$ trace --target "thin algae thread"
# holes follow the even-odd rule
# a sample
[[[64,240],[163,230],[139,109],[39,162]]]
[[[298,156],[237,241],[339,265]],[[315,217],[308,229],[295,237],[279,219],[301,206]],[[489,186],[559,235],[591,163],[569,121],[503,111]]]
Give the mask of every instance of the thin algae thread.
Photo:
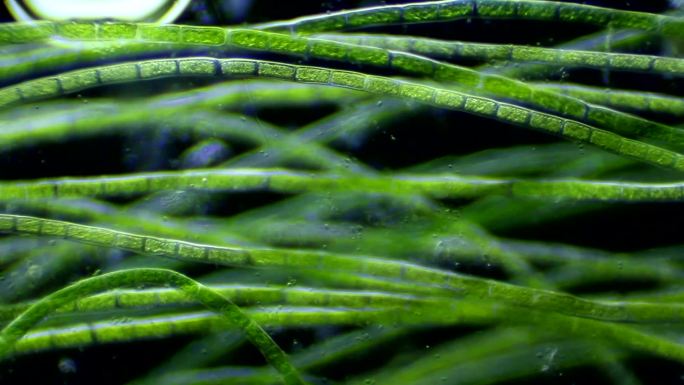
[[[434,1],[364,8],[321,15],[301,17],[290,21],[266,23],[253,27],[268,30],[295,33],[314,33],[385,25],[452,21],[472,18],[513,19],[540,20],[553,22],[584,23],[605,27],[632,29],[656,32],[675,37],[684,30],[684,21],[678,17],[613,9],[575,3],[567,3],[555,1],[511,0],[454,0],[450,1]]]
[[[468,297],[486,298],[520,306],[589,318],[627,322],[658,322],[681,319],[684,315],[684,308],[675,308],[669,305],[618,302],[614,303],[592,301],[563,293],[517,286],[501,282],[453,273],[407,262],[369,257],[364,258],[323,252],[293,251],[289,253],[278,250],[237,247],[223,247],[145,236],[97,227],[34,217],[0,214],[0,231],[56,237],[99,246],[126,250],[146,255],[155,255],[189,262],[251,267],[310,267],[315,266],[319,269],[334,268],[340,271],[363,272],[370,275],[405,280],[448,288]]]
[[[266,359],[282,376],[286,384],[304,384],[297,371],[291,364],[285,354],[262,328],[228,299],[220,294],[179,273],[169,270],[140,268],[133,270],[123,270],[81,280],[49,295],[32,305],[0,331],[0,358],[6,358],[11,352],[15,343],[47,315],[62,306],[74,300],[99,292],[123,286],[137,286],[142,284],[173,285],[223,317],[242,331],[246,336],[260,351]]]
[[[304,287],[295,288],[264,286],[234,285],[205,285],[210,289],[238,305],[245,306],[282,304],[292,306],[307,306],[361,308],[384,307],[402,307],[414,304],[437,302],[435,298],[420,298],[413,295],[375,291],[354,291],[332,290]],[[166,307],[184,307],[200,304],[196,299],[177,289],[161,289],[125,290],[119,289],[78,299],[54,310],[55,314],[86,312],[99,312],[103,311],[139,308]],[[9,321],[28,309],[35,302],[29,302],[0,306],[0,318]]]
[[[405,194],[425,194],[438,198],[474,197],[492,195],[578,200],[635,201],[673,201],[681,199],[684,194],[682,183],[652,183],[573,180],[541,180],[507,179],[446,175],[398,175],[394,176],[354,175],[323,172],[301,172],[278,169],[235,168],[231,169],[207,169],[172,171],[78,178],[45,179],[32,181],[0,182],[0,200],[41,200],[49,198],[108,197],[137,195],[174,189],[215,191],[271,191],[291,193],[329,191],[368,192],[388,192],[388,187],[390,192]]]
[[[332,310],[317,308],[264,308],[257,310],[249,309],[249,315],[260,324],[267,326],[308,325],[359,325],[382,322],[402,326],[413,326],[421,323],[414,316],[421,315],[423,323],[438,325],[451,325],[455,324],[484,326],[499,322],[515,326],[532,323],[542,325],[549,331],[559,331],[585,337],[598,338],[612,342],[629,349],[647,352],[680,361],[684,359],[684,348],[680,345],[654,335],[644,333],[626,325],[620,325],[592,320],[559,315],[552,315],[512,308],[505,309],[506,315],[501,314],[502,305],[478,302],[459,301],[445,312],[444,305],[437,308],[426,307],[399,311],[375,310]],[[16,354],[107,343],[130,341],[139,338],[160,338],[191,333],[205,333],[209,330],[225,330],[227,325],[217,315],[205,312],[179,314],[138,318],[125,323],[109,322],[98,322],[45,328],[29,332],[16,345]]]
[[[673,143],[678,146],[684,144],[684,135],[679,130],[627,114],[586,103],[578,99],[545,89],[535,89],[532,85],[498,75],[493,75],[403,52],[312,38],[292,36],[247,29],[229,29],[217,27],[200,27],[181,25],[166,25],[119,23],[91,23],[75,22],[67,25],[75,31],[73,35],[65,34],[65,38],[90,39],[140,39],[165,43],[181,41],[185,44],[238,47],[243,49],[282,53],[307,58],[315,58],[390,68],[415,75],[428,77],[438,81],[449,81],[461,89],[472,91],[480,88],[483,93],[511,99],[571,118],[576,119],[629,136],[641,136]],[[25,90],[17,88],[15,98],[25,100]],[[110,28],[115,32],[102,36],[98,31],[104,28]],[[56,77],[57,89],[62,89],[62,80]],[[142,68],[135,67],[135,71],[142,77]],[[150,68],[151,75],[157,70]],[[94,77],[100,76],[96,70]],[[196,76],[201,74],[185,74]]]
[[[178,76],[212,76],[267,77],[299,82],[349,88],[384,96],[399,97],[439,107],[462,111],[537,130],[592,144],[600,148],[649,163],[679,170],[684,169],[684,157],[680,154],[649,144],[628,139],[613,133],[570,120],[517,106],[459,92],[402,80],[346,71],[244,59],[187,58],[154,60],[125,64],[121,64],[71,72],[57,77],[45,78],[6,88],[0,90],[0,107],[57,96],[100,85]],[[611,110],[606,110],[607,117],[611,116]]]
[[[396,51],[408,52],[433,58],[455,60],[466,58],[491,62],[501,61],[510,63],[531,62],[557,66],[594,68],[609,71],[635,71],[639,72],[667,74],[678,76],[684,75],[684,59],[679,58],[637,54],[589,51],[506,44],[492,44],[456,41],[447,41],[420,37],[383,35],[357,34],[320,34],[312,37],[325,40],[330,40],[362,46],[371,46]]]

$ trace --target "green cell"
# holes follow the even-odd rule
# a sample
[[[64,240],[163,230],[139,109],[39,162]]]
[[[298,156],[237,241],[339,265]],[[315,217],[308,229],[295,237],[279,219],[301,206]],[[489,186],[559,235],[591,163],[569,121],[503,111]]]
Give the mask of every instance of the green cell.
[[[673,153],[654,146],[649,146],[646,150],[645,158],[649,160],[650,163],[662,166],[663,167],[673,167],[677,159],[681,155]]]
[[[403,22],[415,23],[426,22],[436,20],[438,19],[439,11],[439,7],[435,6],[413,5],[406,5],[403,10]]]
[[[389,96],[399,95],[400,91],[400,83],[397,82],[391,79],[376,77],[367,77],[364,85],[364,89],[369,92],[384,95],[391,95]]]
[[[181,26],[181,42],[188,44],[222,45],[226,43],[226,32],[223,28],[201,27]]]
[[[103,83],[110,83],[132,81],[139,79],[139,74],[138,70],[135,65],[129,64],[120,64],[106,67],[98,68],[99,77]]]
[[[155,79],[161,77],[177,75],[178,71],[177,65],[174,60],[169,60],[165,61],[159,61],[144,63],[139,64],[140,70],[140,74],[142,79]]]
[[[652,68],[653,64],[654,58],[647,56],[642,57],[635,55],[632,57],[626,57],[618,55],[610,56],[610,67],[618,69],[623,68],[646,71]]]
[[[307,55],[309,48],[307,39],[300,39],[278,34],[269,34],[267,37],[268,51],[281,52],[291,54]]]
[[[581,52],[571,51],[560,51],[558,54],[558,62],[563,63],[567,63],[571,65],[579,65],[596,67],[601,68],[610,68],[611,61],[610,56],[602,55],[586,55]]]
[[[531,100],[534,90],[528,86],[521,83],[515,85],[511,84],[511,80],[506,78],[495,76],[488,77],[484,78],[482,87],[485,92],[495,95],[507,95],[518,100]],[[567,106],[569,104],[563,104],[563,107]],[[539,104],[537,101],[535,104]]]
[[[311,68],[301,68],[297,70],[296,76],[296,80],[305,82],[322,83],[324,84],[329,82],[331,75],[331,71],[325,69]]]
[[[178,246],[177,242],[159,239],[151,238],[146,238],[144,245],[144,252],[153,255],[159,255],[174,256],[177,254]]]
[[[211,76],[215,75],[217,71],[220,67],[220,62],[214,59],[194,60],[188,60],[178,59],[177,64],[181,74],[186,75],[194,75]]]
[[[91,332],[87,328],[79,327],[78,326],[70,330],[68,329],[59,334],[55,336],[51,336],[51,343],[57,346],[64,344],[76,344],[76,346],[87,346],[93,343],[93,337]]]
[[[95,181],[93,182],[86,182],[74,184],[58,184],[55,186],[56,196],[63,197],[70,197],[88,195],[97,195],[103,192],[103,183],[99,181]]]
[[[17,231],[35,234],[40,234],[42,225],[42,221],[37,220],[32,218],[18,218],[16,222],[16,227]]]
[[[67,38],[78,39],[85,39],[92,40],[98,38],[98,33],[99,25],[94,23],[84,22],[68,22],[64,23],[61,23],[57,25],[56,33],[63,37]]]
[[[562,128],[562,133],[570,138],[583,141],[588,141],[592,134],[592,129],[585,125],[571,121],[566,121]]]
[[[389,41],[390,37],[388,35],[387,39],[380,37],[375,41],[369,38],[360,38],[364,41],[363,45],[377,45],[388,49],[416,53],[420,55],[431,57],[452,58],[458,57],[463,46],[458,44],[449,45],[441,44],[434,44],[434,42],[427,39],[418,39],[400,38]]]
[[[206,258],[207,249],[199,246],[185,243],[180,243],[178,251],[178,255],[181,257],[186,258],[193,260],[202,260]]]
[[[500,119],[518,124],[525,124],[530,118],[531,113],[529,111],[509,105],[501,104],[496,112],[496,116]]]
[[[530,119],[530,127],[553,133],[561,133],[563,125],[564,120],[547,114],[537,113],[533,113]]]
[[[113,246],[127,250],[130,250],[138,252],[144,252],[145,238],[136,235],[124,233],[118,233],[113,243]]]
[[[621,142],[620,149],[621,153],[627,156],[634,157],[638,157],[644,153],[644,149],[638,141],[627,139],[623,139]]]
[[[483,115],[488,116],[496,113],[498,107],[498,103],[486,99],[473,97],[466,98],[464,109],[469,112],[479,115]]]
[[[5,105],[10,105],[17,104],[22,101],[23,95],[21,89],[17,87],[13,91],[9,91],[0,93],[0,104]]]
[[[435,94],[435,90],[433,88],[426,86],[414,85],[402,84],[399,89],[399,95],[405,97],[420,101],[427,103],[431,103],[434,99]]]
[[[661,114],[668,114],[678,116],[684,114],[684,102],[679,98],[663,94],[652,93],[624,90],[608,89],[597,87],[574,85],[564,85],[549,83],[539,83],[534,86],[545,88],[549,88],[594,104],[607,106],[619,109],[640,112],[648,111]],[[594,108],[593,114],[597,119],[601,119],[601,109]]]
[[[557,8],[538,2],[528,2],[522,1],[518,3],[518,16],[524,17],[528,17],[532,19],[545,20],[551,20],[555,18],[557,10]]]
[[[380,49],[374,49],[370,48],[358,49],[353,48],[349,49],[347,58],[350,62],[354,63],[365,64],[369,64],[377,66],[384,66],[388,64],[390,60],[392,54],[384,50]]]
[[[514,61],[547,61],[550,59],[548,53],[541,51],[535,47],[516,47],[514,50],[512,46],[509,52],[511,56],[502,58],[509,58]],[[474,52],[469,55],[473,57],[484,56],[479,50]]]
[[[221,62],[221,67],[222,73],[226,74],[241,75],[256,75],[258,67],[256,62],[248,61],[241,61],[238,60],[234,61],[225,61]]]
[[[437,14],[437,18],[440,20],[452,20],[466,17],[472,14],[472,10],[474,2],[471,5],[467,2],[445,2],[438,7]]]
[[[658,72],[680,74],[684,73],[684,60],[680,59],[668,58],[659,57],[659,58],[652,58],[653,66],[652,70]]]
[[[601,12],[604,19],[599,21],[597,16],[596,18],[598,23],[605,23],[609,22],[610,25],[621,28],[648,30],[656,30],[661,29],[662,33],[667,33],[671,31],[662,31],[661,24],[671,22],[673,26],[679,24],[678,28],[681,28],[681,17],[671,17],[660,15],[646,13],[632,12],[627,11],[623,12],[612,12],[606,9]],[[680,33],[683,30],[679,29]]]
[[[390,24],[401,22],[401,16],[402,14],[400,10],[392,7],[383,7],[381,8],[377,8],[364,11],[350,13],[346,21],[346,26],[351,27]]]
[[[228,41],[232,44],[247,48],[264,49],[268,49],[270,44],[269,35],[257,33],[253,31],[245,30],[233,30],[228,32]],[[291,41],[292,39],[286,36],[282,36],[279,38],[275,36],[277,45],[279,40],[282,47],[282,41]]]
[[[42,99],[50,96],[61,95],[62,92],[61,81],[60,77],[54,78],[46,78],[37,80],[32,83],[30,87],[23,86],[21,85],[7,89],[9,93],[15,94],[18,93],[21,97],[22,100]]]
[[[9,28],[5,28],[10,24],[3,24],[4,28],[0,28],[0,41],[10,43],[21,43],[39,41],[44,40],[56,34],[58,26],[54,23],[49,21],[37,21],[39,22],[23,23],[15,23]]]
[[[436,64],[431,61],[427,61],[417,56],[400,52],[393,52],[389,55],[390,61],[390,65],[394,68],[398,68],[416,74],[431,76],[435,71]],[[457,79],[453,80],[457,82]]]
[[[44,235],[51,236],[61,237],[67,235],[67,224],[55,221],[50,222],[44,222],[41,228],[40,233]]]
[[[337,44],[333,42],[321,40],[309,40],[309,55],[325,59],[345,61],[349,60],[348,59],[348,54],[350,50],[350,46],[344,46]]]
[[[148,182],[147,178],[141,177],[142,178],[132,179],[129,178],[125,179],[110,178],[104,185],[103,193],[109,195],[113,195],[124,196],[132,193],[134,194],[141,191],[148,191]]]
[[[558,19],[562,21],[578,22],[596,25],[608,25],[611,21],[613,13],[606,9],[587,7],[578,7],[571,4],[558,4]]]
[[[346,28],[347,15],[329,15],[325,17],[314,17],[301,19],[301,23],[296,21],[286,26],[288,28],[297,33],[303,34],[319,32],[319,31],[336,30]],[[278,30],[281,28],[271,28],[274,30]]]
[[[132,39],[136,37],[138,30],[138,25],[133,23],[105,23],[100,24],[100,38],[111,39]]]
[[[609,109],[600,107],[596,107],[589,110],[587,117],[590,122],[597,125],[601,126],[605,124],[605,122],[614,121],[616,118]],[[645,135],[645,131],[648,127],[644,125],[642,127],[636,130],[632,130],[627,127],[622,133],[626,135]],[[658,132],[651,132],[651,135],[655,136],[656,135],[662,137],[662,134]]]
[[[3,231],[8,231],[12,230],[16,228],[17,218],[13,217],[0,217],[0,230]]]
[[[621,145],[624,139],[612,133],[601,130],[595,130],[592,134],[590,139],[591,143],[601,148],[606,149],[610,151],[619,151]]]
[[[337,71],[332,71],[331,79],[331,83],[334,85],[356,89],[363,90],[365,86],[366,77],[360,74],[353,73],[349,72]]]
[[[465,97],[460,94],[454,92],[442,90],[438,90],[435,96],[435,104],[458,110],[463,109],[466,99]]]
[[[509,18],[517,16],[517,11],[519,4],[518,2],[499,2],[481,1],[483,2],[478,2],[477,7],[478,15],[486,17],[505,18]]]
[[[114,245],[115,234],[110,231],[107,231],[103,229],[94,229],[84,226],[71,224],[71,225],[66,226],[66,236],[76,240],[88,243],[104,245]]]
[[[163,42],[181,43],[183,40],[180,26],[172,25],[148,24],[139,24],[138,28],[139,30],[139,38],[150,41]]]

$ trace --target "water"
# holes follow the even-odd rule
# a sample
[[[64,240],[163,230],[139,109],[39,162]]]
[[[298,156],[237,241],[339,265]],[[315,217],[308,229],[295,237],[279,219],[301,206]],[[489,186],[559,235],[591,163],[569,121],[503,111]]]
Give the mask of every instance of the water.
[[[26,35],[0,33],[0,82],[0,265],[0,317],[6,344],[0,346],[0,383],[126,384],[275,383],[281,380],[259,351],[266,349],[288,353],[274,366],[296,368],[308,384],[575,384],[584,383],[675,384],[681,381],[684,348],[680,343],[683,215],[679,132],[684,114],[684,85],[677,62],[681,35],[645,36],[602,24],[464,16],[461,20],[371,26],[346,32],[393,34],[393,49],[434,56],[439,62],[367,48],[338,55],[345,46],[241,30],[226,40],[225,30],[182,27],[184,31],[138,24],[134,41],[121,24],[100,24],[95,35],[88,35],[92,24],[60,26],[52,40],[27,41]],[[283,2],[183,1],[143,6],[99,3],[92,18],[162,19],[186,26],[252,25],[276,29],[279,20],[382,5],[386,2]],[[55,299],[65,287],[80,288],[79,297],[18,328],[9,323],[39,299]],[[527,48],[560,47],[591,52],[580,66],[553,50],[531,63],[510,62]],[[273,339],[249,340],[232,317],[222,318],[212,311],[231,309],[230,300]],[[675,12],[676,2],[631,1],[627,3],[596,2],[592,5],[655,13]],[[596,64],[606,46],[618,52],[650,56],[651,70],[638,70],[637,57],[611,56],[612,69]],[[570,96],[631,114],[608,111],[606,120],[596,119],[598,109],[576,115],[577,101]],[[598,140],[609,131],[634,139],[613,147]],[[405,21],[417,15],[416,6],[402,10]],[[58,4],[33,2],[32,16],[43,15],[34,8]],[[494,11],[481,2],[478,16]],[[199,289],[173,272],[205,285]],[[3,9],[2,22],[11,22],[11,13]],[[193,45],[173,43],[179,35]],[[296,30],[314,28],[304,20]],[[557,12],[568,19],[572,7]],[[61,79],[30,83],[45,76]],[[353,13],[342,20],[361,22]],[[10,331],[24,335],[14,343]],[[107,40],[106,31],[123,34]]]

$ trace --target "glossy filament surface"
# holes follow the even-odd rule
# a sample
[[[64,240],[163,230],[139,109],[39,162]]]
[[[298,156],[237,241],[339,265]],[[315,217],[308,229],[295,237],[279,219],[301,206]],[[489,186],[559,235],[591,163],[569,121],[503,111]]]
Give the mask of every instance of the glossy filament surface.
[[[84,19],[94,20],[103,19],[110,19],[131,21],[170,22],[176,19],[189,4],[191,0],[148,0],[144,1],[134,0],[34,0],[5,0],[8,9],[17,20],[34,20],[38,19],[59,20]]]

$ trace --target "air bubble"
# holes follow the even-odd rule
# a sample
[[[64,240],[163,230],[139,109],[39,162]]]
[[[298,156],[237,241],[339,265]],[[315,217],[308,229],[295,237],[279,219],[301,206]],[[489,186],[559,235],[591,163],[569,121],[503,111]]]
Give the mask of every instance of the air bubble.
[[[61,358],[58,364],[58,367],[60,372],[65,374],[74,373],[77,371],[77,367],[75,361],[69,358]]]

